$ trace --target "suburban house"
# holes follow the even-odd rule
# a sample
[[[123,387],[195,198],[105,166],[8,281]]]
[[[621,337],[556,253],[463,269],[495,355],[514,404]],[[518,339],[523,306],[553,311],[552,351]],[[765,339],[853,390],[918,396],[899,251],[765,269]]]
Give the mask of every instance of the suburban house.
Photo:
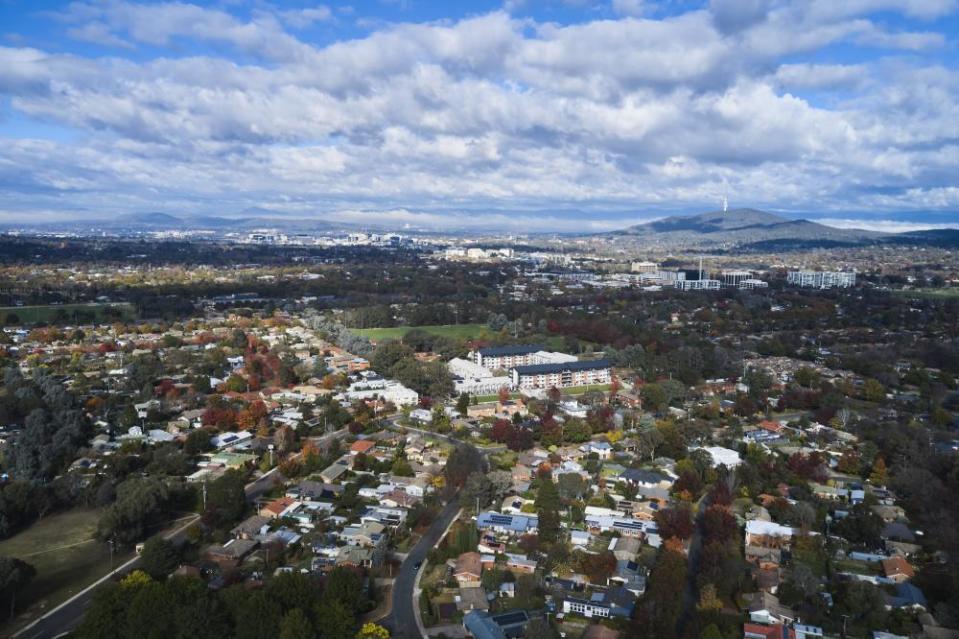
[[[259,513],[261,516],[273,519],[280,517],[283,512],[296,501],[292,498],[285,496],[271,501],[261,507]]]
[[[352,457],[361,453],[367,454],[375,448],[376,442],[372,440],[359,440],[351,444],[349,453]]]
[[[503,514],[495,512],[484,512],[479,515],[476,525],[479,530],[491,530],[498,533],[509,535],[522,535],[528,533],[536,532],[537,528],[537,518],[535,515],[519,514]]]
[[[588,598],[583,598],[568,596],[563,600],[563,612],[580,614],[588,618],[597,617],[610,618],[614,617],[627,618],[631,616],[635,602],[635,594],[621,587],[614,587],[603,591],[597,591],[590,594]]]
[[[467,552],[460,555],[456,560],[453,572],[453,576],[461,588],[479,587],[482,573],[481,557],[479,553],[475,552]]]
[[[885,576],[898,584],[909,580],[915,576],[915,572],[911,565],[902,556],[895,556],[882,560],[882,565]]]
[[[334,482],[340,478],[348,469],[347,466],[338,462],[335,462],[319,473],[320,478],[325,482],[330,483]]]

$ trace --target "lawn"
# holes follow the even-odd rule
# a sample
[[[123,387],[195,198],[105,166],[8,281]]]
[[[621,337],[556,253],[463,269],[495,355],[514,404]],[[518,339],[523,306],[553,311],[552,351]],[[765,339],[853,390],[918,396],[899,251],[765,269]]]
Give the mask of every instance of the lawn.
[[[481,324],[462,324],[458,325],[430,325],[359,329],[350,329],[352,332],[372,340],[401,339],[408,332],[415,329],[422,330],[434,335],[458,339],[470,339],[479,337],[485,332],[489,332],[488,328]]]
[[[51,609],[110,571],[110,554],[108,545],[93,540],[101,510],[76,509],[46,517],[8,539],[0,541],[0,555],[17,557],[33,565],[36,570],[36,577],[18,596],[17,604],[20,612],[14,623],[18,625],[34,618],[44,611]],[[125,551],[114,556],[114,565],[119,565],[131,557],[133,552]]]
[[[134,307],[127,303],[90,303],[32,306],[14,306],[0,307],[0,320],[7,324],[66,323],[89,323],[92,316],[98,322],[109,321],[109,319],[130,319],[135,316]],[[107,319],[107,312],[110,308],[115,312],[115,316]]]
[[[559,388],[563,395],[568,395],[572,396],[579,395],[592,391],[599,391],[606,392],[610,389],[610,384],[595,384],[587,386],[582,386]],[[498,401],[498,395],[485,395],[481,396],[476,396],[470,399],[475,399],[477,403],[486,403]],[[510,394],[511,399],[517,399],[523,396],[524,392],[514,392]]]
[[[907,297],[933,299],[946,299],[959,298],[959,287],[948,287],[946,288],[930,288],[922,289],[900,290],[895,291],[896,294]]]

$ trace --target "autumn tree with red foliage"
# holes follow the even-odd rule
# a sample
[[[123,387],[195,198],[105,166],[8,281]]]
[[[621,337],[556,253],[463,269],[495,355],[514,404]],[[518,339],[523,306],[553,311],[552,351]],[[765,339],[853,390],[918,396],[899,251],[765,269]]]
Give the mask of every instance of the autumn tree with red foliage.
[[[605,585],[610,577],[615,573],[617,561],[612,552],[606,551],[606,552],[594,554],[588,553],[579,553],[580,556],[579,569],[589,577],[591,583],[601,585]]]
[[[684,540],[690,538],[694,529],[694,524],[690,508],[688,504],[681,503],[672,507],[659,510],[655,513],[654,517],[660,536],[664,539],[674,538]]]
[[[503,419],[497,419],[493,424],[491,431],[490,438],[494,441],[501,443],[505,443],[510,435],[513,425],[510,421]]]
[[[735,517],[731,514],[726,506],[717,504],[713,504],[708,507],[703,516],[703,533],[706,539],[724,542],[728,541],[738,536],[739,530]]]
[[[702,481],[698,474],[690,470],[683,470],[676,481],[673,486],[673,491],[678,494],[682,493],[686,493],[692,498],[698,495],[702,489],[703,485]]]

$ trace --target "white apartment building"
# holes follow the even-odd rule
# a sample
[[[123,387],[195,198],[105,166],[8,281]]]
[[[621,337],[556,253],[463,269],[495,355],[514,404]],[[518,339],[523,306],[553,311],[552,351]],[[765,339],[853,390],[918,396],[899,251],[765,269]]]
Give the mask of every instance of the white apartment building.
[[[561,363],[537,364],[513,367],[511,371],[512,381],[515,388],[525,389],[548,388],[554,387],[559,388],[584,385],[609,383],[611,379],[611,363],[605,359],[590,361],[576,361]]]
[[[678,280],[674,283],[676,288],[684,291],[691,290],[719,290],[721,286],[720,281],[711,279],[689,280]]]
[[[825,289],[837,287],[840,288],[847,288],[855,285],[856,276],[856,272],[824,271],[790,271],[787,276],[787,283],[793,285],[803,287]]]

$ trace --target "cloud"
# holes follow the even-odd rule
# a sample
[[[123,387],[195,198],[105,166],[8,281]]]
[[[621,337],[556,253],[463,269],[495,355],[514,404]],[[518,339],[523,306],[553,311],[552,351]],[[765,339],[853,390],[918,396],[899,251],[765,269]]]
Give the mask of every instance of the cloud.
[[[901,233],[925,230],[942,229],[959,229],[959,222],[947,223],[937,223],[907,222],[899,220],[885,220],[839,219],[827,218],[815,220],[819,223],[836,228],[845,229],[862,229],[890,233]]]
[[[81,26],[70,28],[67,31],[68,36],[75,40],[112,47],[133,48],[132,44],[112,33],[107,25],[98,21],[86,22]]]
[[[860,64],[843,65],[839,64],[816,64],[800,63],[782,65],[776,70],[775,80],[782,85],[793,90],[802,89],[852,88],[860,85],[868,78],[869,70],[868,65]]]
[[[262,8],[248,14],[178,2],[146,4],[106,0],[73,4],[60,18],[72,37],[115,48],[108,56],[19,46],[0,47],[0,94],[22,121],[52,124],[75,132],[72,140],[7,139],[0,149],[0,206],[7,210],[137,211],[159,209],[220,214],[260,207],[301,215],[389,214],[435,225],[471,224],[481,215],[494,224],[568,228],[655,212],[715,208],[725,192],[738,205],[814,211],[841,220],[843,210],[959,211],[953,170],[959,163],[959,72],[909,47],[909,34],[879,23],[867,2],[712,2],[707,9],[660,13],[650,2],[647,17],[626,16],[561,24],[497,11],[456,20],[380,25],[369,35],[319,44],[292,36],[288,29],[336,19],[321,5],[291,12]],[[929,21],[945,14],[951,3],[933,0],[882,0],[878,8]],[[830,46],[858,51],[857,64],[844,64],[819,53]],[[876,38],[894,37],[881,59],[861,47]]]
[[[718,28],[725,33],[734,33],[750,27],[764,20],[772,4],[769,0],[709,0],[709,9]]]
[[[282,21],[294,28],[301,29],[311,26],[316,23],[330,21],[333,17],[332,9],[325,5],[319,5],[310,8],[282,11],[280,14]]]
[[[648,9],[644,0],[612,0],[611,6],[614,12],[620,15],[627,16],[638,17],[643,16]]]

